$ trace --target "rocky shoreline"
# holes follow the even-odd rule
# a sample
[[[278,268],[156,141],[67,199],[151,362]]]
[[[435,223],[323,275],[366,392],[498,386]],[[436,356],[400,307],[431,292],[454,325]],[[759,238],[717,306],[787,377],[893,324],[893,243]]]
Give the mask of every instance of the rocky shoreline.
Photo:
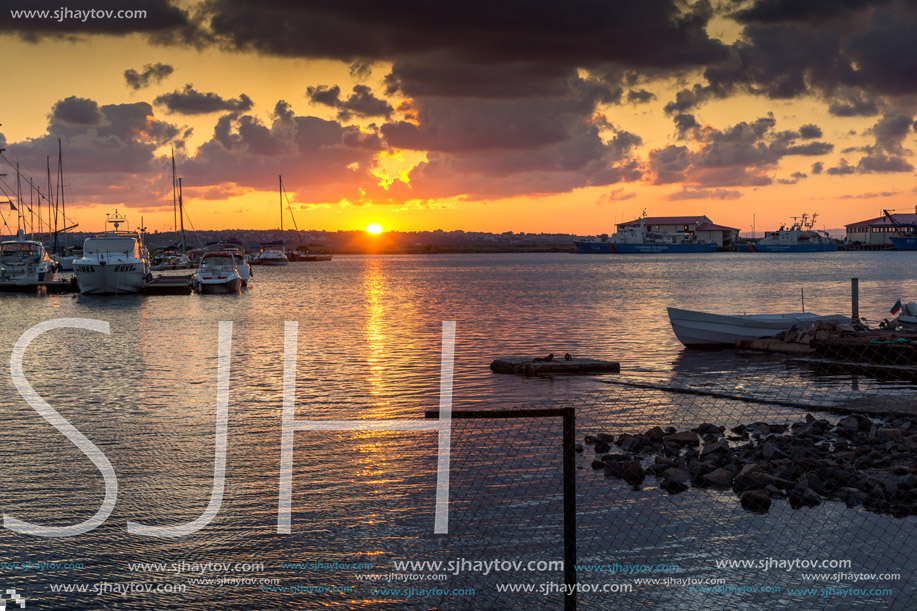
[[[804,420],[788,425],[759,422],[733,427],[727,435],[725,427],[706,423],[690,430],[654,427],[641,434],[608,434],[586,435],[582,444],[575,446],[578,453],[589,447],[595,452],[591,467],[609,478],[621,479],[638,491],[648,476],[655,476],[659,488],[676,495],[692,487],[733,489],[742,507],[750,511],[767,512],[775,499],[786,499],[794,509],[819,505],[824,502],[843,502],[850,508],[862,505],[866,510],[901,517],[917,514],[917,418],[905,416],[882,418],[851,414],[839,419],[836,423],[806,415]]]

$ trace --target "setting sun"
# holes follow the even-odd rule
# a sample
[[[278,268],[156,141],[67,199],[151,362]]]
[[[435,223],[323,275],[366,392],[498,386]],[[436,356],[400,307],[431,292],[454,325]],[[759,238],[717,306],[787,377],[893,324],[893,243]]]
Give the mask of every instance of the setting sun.
[[[383,230],[381,226],[377,223],[372,223],[367,225],[365,229],[367,233],[377,234],[381,234]]]

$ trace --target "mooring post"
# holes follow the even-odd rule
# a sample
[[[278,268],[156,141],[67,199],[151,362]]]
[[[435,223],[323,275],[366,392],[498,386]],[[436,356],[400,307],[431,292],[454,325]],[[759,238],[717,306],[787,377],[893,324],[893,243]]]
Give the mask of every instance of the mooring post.
[[[577,606],[576,597],[576,587],[577,579],[575,567],[576,561],[576,461],[575,442],[576,437],[575,428],[575,407],[565,407],[562,414],[563,485],[564,527],[564,582],[565,586],[564,611],[575,611]]]
[[[858,290],[858,278],[851,278],[851,289],[852,311],[852,316],[851,316],[854,321],[859,319]]]

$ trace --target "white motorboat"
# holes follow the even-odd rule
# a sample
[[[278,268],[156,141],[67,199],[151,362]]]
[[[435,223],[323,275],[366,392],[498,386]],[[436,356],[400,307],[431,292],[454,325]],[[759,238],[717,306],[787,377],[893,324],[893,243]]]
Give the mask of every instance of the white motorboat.
[[[237,269],[241,280],[242,286],[247,286],[251,276],[251,268],[246,256],[244,249],[241,243],[233,241],[221,241],[205,245],[205,252],[217,252],[219,251],[231,253],[234,257]]]
[[[19,230],[15,240],[3,241],[0,245],[0,281],[26,284],[27,283],[55,280],[58,268],[58,264],[51,259],[41,242],[25,239],[23,231]]]
[[[269,243],[263,245],[264,249],[258,259],[258,263],[262,265],[287,265],[289,261],[285,253],[285,249],[282,241],[280,242]]]
[[[201,259],[200,265],[192,283],[195,289],[201,293],[238,293],[242,285],[241,277],[237,266],[240,262],[232,252],[222,251],[204,253]]]
[[[105,295],[140,292],[151,277],[149,256],[143,244],[142,235],[136,232],[120,230],[120,225],[127,220],[116,212],[106,220],[106,227],[111,225],[113,229],[85,240],[82,257],[74,261],[74,271],[80,292],[84,294]]]
[[[689,348],[710,348],[732,346],[739,340],[772,337],[795,326],[809,325],[817,321],[834,321],[842,324],[851,323],[850,318],[840,315],[820,315],[811,313],[759,314],[726,315],[671,308],[667,309],[674,333],[681,343]]]

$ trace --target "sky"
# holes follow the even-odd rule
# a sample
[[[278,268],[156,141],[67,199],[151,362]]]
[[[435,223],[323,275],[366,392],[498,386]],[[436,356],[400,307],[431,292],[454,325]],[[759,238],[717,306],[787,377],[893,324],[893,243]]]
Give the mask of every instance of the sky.
[[[640,215],[706,215],[715,222],[760,234],[804,213],[818,213],[816,227],[830,229],[881,215],[883,209],[914,212],[917,123],[917,2],[894,0],[572,0],[561,3],[518,0],[383,3],[366,0],[135,0],[11,0],[0,13],[0,59],[5,79],[0,122],[1,200],[17,201],[16,167],[46,195],[49,157],[54,191],[60,140],[67,217],[84,231],[100,230],[115,208],[152,232],[173,229],[172,151],[190,224],[199,229],[263,229],[286,228],[351,231],[376,222],[386,230],[520,231],[595,235]],[[33,206],[38,191],[25,187],[20,202]],[[47,16],[18,14],[19,9],[50,11]],[[7,223],[15,223],[15,213],[0,205]],[[279,195],[278,176],[282,174],[286,197]],[[125,7],[145,14],[118,15]]]

